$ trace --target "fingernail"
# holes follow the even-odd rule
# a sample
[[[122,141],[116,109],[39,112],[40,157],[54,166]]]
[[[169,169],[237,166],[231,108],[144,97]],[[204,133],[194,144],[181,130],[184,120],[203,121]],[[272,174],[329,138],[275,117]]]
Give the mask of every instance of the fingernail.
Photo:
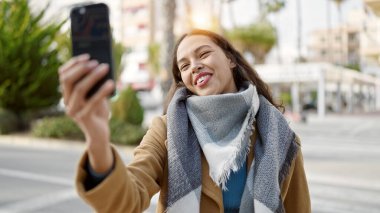
[[[102,63],[102,65],[101,63],[98,71],[100,72],[104,72],[107,71],[108,67],[108,64],[106,64]]]
[[[114,84],[112,80],[107,80],[106,85],[107,83],[107,87],[111,87],[109,88],[113,87],[113,83]]]
[[[94,60],[92,60],[88,62],[87,66],[90,68],[92,68],[98,65],[98,61]]]
[[[78,58],[80,60],[87,60],[91,57],[90,56],[89,54],[81,54],[83,55],[79,55]]]

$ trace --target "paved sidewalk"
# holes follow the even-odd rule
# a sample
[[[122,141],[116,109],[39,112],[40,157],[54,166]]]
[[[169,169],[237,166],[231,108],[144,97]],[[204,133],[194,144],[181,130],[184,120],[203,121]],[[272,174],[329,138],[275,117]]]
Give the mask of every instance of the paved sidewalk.
[[[12,145],[17,146],[25,146],[29,148],[33,148],[56,149],[70,149],[85,150],[85,142],[76,140],[59,139],[47,138],[39,138],[31,136],[27,134],[13,134],[11,135],[0,135],[0,144]],[[129,146],[125,145],[115,144],[118,150],[123,151],[125,155],[132,156],[133,152],[136,146]]]

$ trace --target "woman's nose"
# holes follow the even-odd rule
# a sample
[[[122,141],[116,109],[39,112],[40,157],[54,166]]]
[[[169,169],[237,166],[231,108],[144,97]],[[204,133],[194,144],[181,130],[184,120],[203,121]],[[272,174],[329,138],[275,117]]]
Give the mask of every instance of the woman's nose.
[[[196,65],[195,63],[192,67],[192,73],[198,73],[203,67],[203,65],[198,63]]]

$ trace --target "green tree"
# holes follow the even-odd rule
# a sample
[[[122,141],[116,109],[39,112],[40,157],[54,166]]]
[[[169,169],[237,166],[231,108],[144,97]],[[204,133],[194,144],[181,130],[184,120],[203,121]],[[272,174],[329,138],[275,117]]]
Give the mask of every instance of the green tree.
[[[284,0],[268,0],[264,1],[262,0],[258,0],[259,10],[260,15],[260,19],[265,19],[268,14],[272,13],[276,13],[283,9],[285,7],[286,3],[286,1]]]
[[[259,14],[257,19],[254,23],[247,26],[234,26],[233,29],[226,32],[227,37],[231,39],[234,44],[240,51],[245,52],[250,52],[254,56],[256,64],[261,64],[265,63],[266,56],[270,51],[276,44],[278,40],[278,35],[275,27],[268,21],[267,16],[273,13],[277,13],[285,7],[285,0],[257,0],[258,5],[259,9]],[[235,0],[225,0],[229,3],[230,11],[232,11],[231,4]],[[233,14],[230,15],[233,17]]]
[[[60,97],[58,90],[58,77],[57,70],[61,63],[61,61],[58,56],[60,48],[59,43],[55,40],[64,21],[58,23],[52,22],[47,23],[42,21],[48,6],[44,9],[35,14],[32,13],[27,0],[0,1],[0,73],[0,107],[11,111],[19,115],[28,112],[43,109],[57,104]]]
[[[123,69],[122,58],[123,55],[125,51],[125,47],[123,46],[121,42],[116,42],[118,41],[113,40],[113,55],[115,71],[115,80],[116,82],[119,78]]]
[[[159,44],[155,42],[156,43],[151,43],[148,47],[148,56],[149,54],[148,62],[150,69],[151,73],[157,76],[158,74],[159,76],[160,66],[160,46]]]
[[[232,41],[239,50],[243,52],[250,52],[255,58],[255,64],[264,64],[266,56],[275,44],[277,40],[276,30],[271,23],[265,20],[263,20],[256,23],[243,27],[238,27],[228,32],[227,31],[227,35]]]

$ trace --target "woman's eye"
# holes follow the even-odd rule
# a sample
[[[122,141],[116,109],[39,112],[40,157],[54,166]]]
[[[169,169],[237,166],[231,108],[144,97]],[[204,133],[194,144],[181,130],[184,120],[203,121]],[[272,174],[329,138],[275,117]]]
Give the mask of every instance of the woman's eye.
[[[185,71],[189,65],[187,64],[185,64],[181,66],[180,71]]]
[[[200,55],[200,58],[204,58],[208,56],[210,52],[211,51],[204,51],[206,52],[202,52]]]

